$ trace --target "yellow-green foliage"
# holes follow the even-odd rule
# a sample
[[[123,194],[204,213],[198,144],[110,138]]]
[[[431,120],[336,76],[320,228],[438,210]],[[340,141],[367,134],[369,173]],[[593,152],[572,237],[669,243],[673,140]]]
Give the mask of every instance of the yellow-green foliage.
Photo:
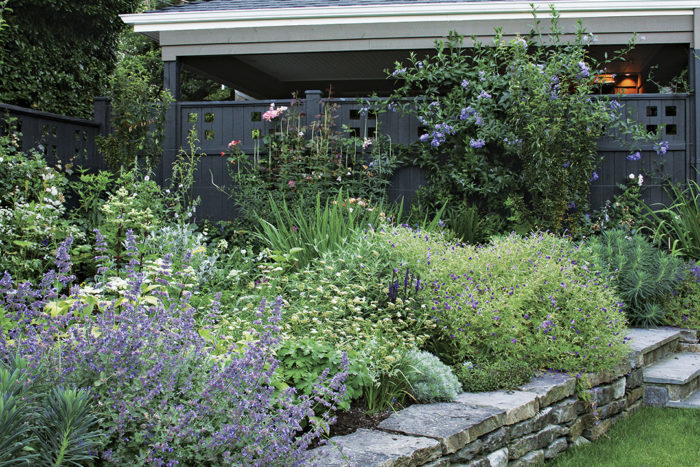
[[[514,235],[496,239],[484,247],[464,246],[446,241],[442,235],[399,228],[379,233],[391,247],[394,256],[401,265],[422,276],[426,306],[423,311],[437,326],[431,330],[427,346],[443,360],[454,364],[523,360],[532,368],[547,368],[572,372],[593,371],[614,365],[627,351],[623,339],[626,321],[614,292],[602,280],[589,261],[591,254],[589,250],[566,239],[547,234],[539,234],[523,237]]]

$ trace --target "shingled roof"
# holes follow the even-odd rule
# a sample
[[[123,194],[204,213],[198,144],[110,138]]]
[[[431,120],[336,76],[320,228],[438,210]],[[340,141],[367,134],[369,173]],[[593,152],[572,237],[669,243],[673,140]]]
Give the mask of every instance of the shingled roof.
[[[147,12],[150,13],[173,12],[197,12],[243,10],[273,9],[286,8],[316,8],[346,6],[383,5],[437,4],[464,3],[472,3],[488,1],[497,1],[508,2],[517,0],[302,0],[196,0],[154,11]]]

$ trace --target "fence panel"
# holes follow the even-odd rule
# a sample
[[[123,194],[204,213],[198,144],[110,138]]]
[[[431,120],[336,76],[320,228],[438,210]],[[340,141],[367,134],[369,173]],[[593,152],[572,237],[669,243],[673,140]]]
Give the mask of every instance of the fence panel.
[[[683,183],[690,175],[690,132],[689,97],[685,95],[625,95],[618,98],[630,117],[641,123],[650,132],[664,125],[662,140],[668,141],[669,149],[665,155],[657,155],[652,144],[642,146],[642,160],[628,162],[625,137],[620,141],[610,137],[601,138],[598,149],[603,160],[598,171],[600,178],[592,184],[591,205],[596,209],[620,191],[617,185],[632,173],[644,173],[646,178],[642,193],[645,200],[650,203],[667,202],[666,194],[658,181],[664,177],[675,183]],[[246,101],[242,102],[178,102],[180,125],[179,140],[182,146],[186,146],[188,130],[194,128],[202,150],[208,155],[200,161],[196,193],[202,197],[200,216],[212,219],[232,219],[236,214],[229,196],[212,186],[212,181],[219,186],[232,186],[232,181],[227,172],[226,162],[220,155],[230,140],[241,140],[241,148],[250,155],[255,151],[265,152],[261,137],[274,131],[274,124],[262,120],[262,115],[269,107],[271,101]],[[423,130],[417,118],[390,111],[376,115],[363,108],[372,99],[320,99],[320,93],[311,91],[296,104],[302,106],[304,115],[301,124],[308,124],[324,112],[324,105],[332,105],[333,124],[339,132],[345,125],[355,136],[373,138],[377,132],[389,138],[392,143],[409,144],[417,141]],[[415,166],[397,170],[389,191],[390,199],[412,198],[419,187],[426,183],[424,172]],[[291,100],[274,101],[276,105],[291,106]]]
[[[21,133],[21,146],[22,151],[36,150],[44,154],[48,163],[54,165],[60,161],[64,164],[71,163],[93,170],[106,169],[106,165],[103,159],[98,153],[95,139],[99,134],[103,134],[107,122],[84,120],[0,103],[0,120],[4,121],[0,128],[0,132],[6,133],[12,129]],[[96,116],[100,113],[104,116],[107,112],[100,112],[101,108],[107,105],[105,100],[96,100]]]

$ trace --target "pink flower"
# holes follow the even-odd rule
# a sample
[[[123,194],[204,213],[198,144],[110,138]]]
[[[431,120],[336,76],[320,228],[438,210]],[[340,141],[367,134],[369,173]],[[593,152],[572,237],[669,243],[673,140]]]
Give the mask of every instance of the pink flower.
[[[237,145],[241,143],[241,140],[235,141],[237,140],[232,140],[228,145],[229,148],[235,147]]]
[[[290,180],[288,181],[288,185],[290,188],[294,188],[295,186],[295,182],[294,180]]]
[[[275,104],[271,102],[269,110],[268,110],[262,114],[262,119],[269,122],[276,118],[288,109],[286,106],[282,106],[276,109],[275,108]]]

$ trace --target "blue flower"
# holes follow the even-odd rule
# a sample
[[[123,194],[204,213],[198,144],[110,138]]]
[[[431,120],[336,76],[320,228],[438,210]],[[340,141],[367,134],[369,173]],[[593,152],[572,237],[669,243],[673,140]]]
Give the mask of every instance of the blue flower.
[[[491,96],[486,90],[482,90],[478,97],[479,99],[484,98],[491,98]]]
[[[421,142],[425,142],[429,139],[429,135],[426,133],[427,134],[422,134],[419,139],[420,139]]]
[[[469,85],[469,81],[467,79],[463,79],[461,83],[461,86],[466,89]]]
[[[599,176],[597,173],[598,172],[593,172],[592,176],[591,177],[590,181],[593,182],[597,180],[598,180]]]
[[[486,143],[485,142],[483,139],[479,139],[475,140],[476,139],[471,139],[470,142],[470,146],[473,148],[480,148],[484,147]]]
[[[665,155],[667,152],[669,148],[669,143],[666,141],[660,141],[654,145],[654,148],[658,155]]]
[[[641,159],[641,153],[638,151],[634,153],[627,156],[627,160],[632,161],[636,161]]]
[[[579,69],[579,73],[576,75],[580,78],[588,78],[590,75],[590,69],[586,63],[582,61],[578,63]]]
[[[563,165],[564,168],[569,168],[570,166],[570,160],[569,162],[568,160],[564,162]]]
[[[406,72],[406,69],[404,68],[403,68],[395,70],[392,74],[392,77],[395,77]]]

